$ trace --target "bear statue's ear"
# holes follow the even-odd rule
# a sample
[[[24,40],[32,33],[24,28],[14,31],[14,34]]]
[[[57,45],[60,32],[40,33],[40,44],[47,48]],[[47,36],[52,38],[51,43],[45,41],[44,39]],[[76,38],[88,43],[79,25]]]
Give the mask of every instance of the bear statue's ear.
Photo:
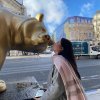
[[[41,22],[43,21],[43,19],[44,15],[42,14],[37,14],[36,17],[37,20]]]

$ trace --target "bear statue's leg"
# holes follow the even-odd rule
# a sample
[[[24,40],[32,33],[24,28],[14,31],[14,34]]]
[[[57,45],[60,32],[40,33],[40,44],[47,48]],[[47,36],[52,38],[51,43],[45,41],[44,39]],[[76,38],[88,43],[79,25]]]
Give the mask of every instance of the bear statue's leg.
[[[2,67],[5,59],[8,48],[9,44],[8,43],[10,38],[9,35],[9,30],[6,22],[5,17],[4,17],[0,15],[0,24],[1,22],[0,27],[0,71]],[[2,80],[0,80],[0,93],[6,90],[6,85],[4,81]]]
[[[6,56],[7,50],[4,50],[7,48],[2,48],[0,45],[0,71],[1,69],[3,64]]]
[[[0,46],[0,71],[2,67],[6,56],[6,51],[2,48]],[[2,80],[0,80],[0,93],[5,91],[6,89],[6,83]]]

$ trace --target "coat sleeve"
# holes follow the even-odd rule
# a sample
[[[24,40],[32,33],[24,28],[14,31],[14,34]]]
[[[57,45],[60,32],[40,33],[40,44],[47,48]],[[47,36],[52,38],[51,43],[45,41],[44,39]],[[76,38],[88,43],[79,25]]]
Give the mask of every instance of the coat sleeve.
[[[55,100],[59,98],[64,92],[65,90],[64,91],[64,86],[60,75],[57,70],[56,68],[56,72],[55,72],[52,80],[53,80],[51,85],[49,86],[47,90],[44,94],[40,99],[41,100]]]

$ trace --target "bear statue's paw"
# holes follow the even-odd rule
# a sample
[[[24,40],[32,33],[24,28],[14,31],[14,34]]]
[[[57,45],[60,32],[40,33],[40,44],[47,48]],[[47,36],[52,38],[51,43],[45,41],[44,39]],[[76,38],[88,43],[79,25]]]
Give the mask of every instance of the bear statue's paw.
[[[0,93],[5,91],[7,89],[6,84],[3,80],[0,80]]]

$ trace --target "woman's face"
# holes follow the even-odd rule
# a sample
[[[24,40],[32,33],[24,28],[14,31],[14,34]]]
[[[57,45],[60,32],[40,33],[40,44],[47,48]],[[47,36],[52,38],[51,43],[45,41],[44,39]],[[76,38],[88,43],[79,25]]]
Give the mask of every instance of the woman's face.
[[[59,42],[54,43],[53,47],[53,51],[57,54],[61,52],[63,49],[61,45],[61,44],[60,40]]]

